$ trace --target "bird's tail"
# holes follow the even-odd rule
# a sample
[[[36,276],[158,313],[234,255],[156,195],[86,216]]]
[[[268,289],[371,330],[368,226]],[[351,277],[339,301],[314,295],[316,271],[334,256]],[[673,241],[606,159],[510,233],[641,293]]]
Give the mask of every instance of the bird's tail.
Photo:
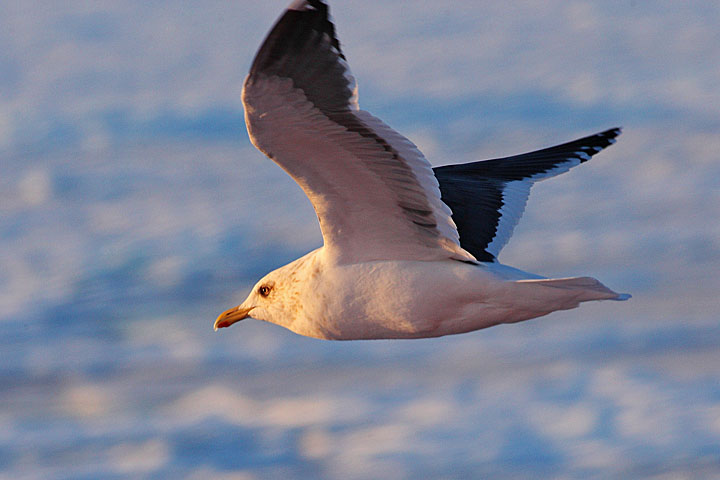
[[[550,279],[533,279],[519,280],[514,282],[521,290],[521,294],[527,308],[532,308],[535,303],[539,311],[552,307],[551,311],[576,308],[581,302],[600,300],[610,300],[623,301],[632,297],[628,294],[618,293],[613,291],[594,278],[590,277],[571,277],[573,278]]]

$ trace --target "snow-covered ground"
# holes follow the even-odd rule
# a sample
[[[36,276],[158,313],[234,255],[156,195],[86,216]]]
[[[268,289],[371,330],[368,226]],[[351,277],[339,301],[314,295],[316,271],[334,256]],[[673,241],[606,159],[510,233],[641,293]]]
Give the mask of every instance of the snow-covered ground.
[[[554,276],[588,274],[635,296],[629,303],[595,303],[530,322],[435,340],[332,343],[303,338],[271,325],[248,321],[218,333],[211,331],[215,315],[242,299],[255,278],[319,245],[320,235],[311,206],[290,178],[250,146],[244,131],[239,89],[255,50],[285,1],[10,2],[0,18],[0,316],[0,479],[156,478],[225,479],[320,478],[720,478],[720,144],[720,6],[705,2],[540,1],[507,4],[485,1],[336,1],[331,4],[346,54],[360,83],[360,103],[415,141],[435,165],[520,153],[619,125],[626,127],[618,144],[569,174],[535,186],[525,216],[500,260],[526,270]]]

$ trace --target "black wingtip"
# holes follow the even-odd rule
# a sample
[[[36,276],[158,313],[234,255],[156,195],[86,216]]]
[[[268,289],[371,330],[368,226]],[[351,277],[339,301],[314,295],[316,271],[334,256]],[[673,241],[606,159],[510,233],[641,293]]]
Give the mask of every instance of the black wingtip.
[[[595,155],[615,143],[617,138],[622,132],[622,127],[615,127],[602,132],[560,145],[546,149],[541,150],[529,155],[537,154],[569,152],[575,150],[570,155],[580,160],[580,163],[584,163],[589,160]]]
[[[288,10],[307,10],[311,9],[328,11],[328,5],[321,0],[296,0],[289,5]]]
[[[321,0],[307,0],[307,4],[308,3],[313,7],[317,9],[323,9],[328,12],[329,8],[327,4]]]
[[[292,57],[307,44],[322,35],[327,35],[332,46],[336,51],[339,57],[346,60],[336,36],[335,29],[329,14],[329,6],[321,0],[305,0],[301,2],[292,2],[275,24],[265,39],[257,53],[250,70],[251,75],[263,71],[270,71],[286,58]]]
[[[612,128],[600,133],[599,135],[607,136],[609,138],[615,138],[619,136],[623,131],[623,127],[614,127],[616,128]]]
[[[610,144],[615,143],[615,139],[622,134],[623,127],[615,127],[602,132],[596,135],[596,136],[605,138],[610,140]]]
[[[586,144],[582,148],[585,152],[592,156],[602,150],[615,143],[618,136],[622,134],[622,127],[615,127],[594,135],[581,139],[575,142]],[[592,149],[596,149],[593,153]],[[587,160],[586,158],[581,161]]]

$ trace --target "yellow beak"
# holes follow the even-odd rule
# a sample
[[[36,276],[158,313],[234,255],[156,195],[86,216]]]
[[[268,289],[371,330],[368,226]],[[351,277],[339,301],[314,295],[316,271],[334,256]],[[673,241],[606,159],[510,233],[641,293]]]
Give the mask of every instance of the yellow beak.
[[[239,305],[238,307],[234,307],[222,313],[216,320],[214,324],[214,330],[216,331],[220,328],[228,327],[235,323],[248,317],[250,311],[255,307],[245,308],[241,308]]]

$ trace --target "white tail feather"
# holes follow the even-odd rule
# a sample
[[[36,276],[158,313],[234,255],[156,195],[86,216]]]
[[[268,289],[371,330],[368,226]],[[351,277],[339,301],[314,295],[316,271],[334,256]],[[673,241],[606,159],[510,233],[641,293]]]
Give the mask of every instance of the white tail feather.
[[[539,312],[549,312],[557,310],[564,310],[576,308],[581,302],[601,300],[626,300],[631,297],[626,294],[619,294],[608,288],[596,279],[589,277],[574,277],[558,279],[529,279],[515,281],[517,298],[521,298],[525,310]]]

